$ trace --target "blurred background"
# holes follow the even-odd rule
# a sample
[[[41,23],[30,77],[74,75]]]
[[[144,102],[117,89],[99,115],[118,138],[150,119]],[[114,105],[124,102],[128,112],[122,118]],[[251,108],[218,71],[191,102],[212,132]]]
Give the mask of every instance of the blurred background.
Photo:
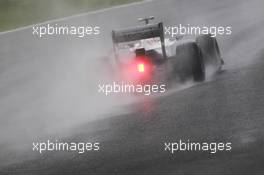
[[[141,0],[44,0],[46,1],[40,0],[0,0],[0,32],[19,27],[37,23],[53,19],[60,18],[86,12],[100,9],[122,4],[139,1]]]

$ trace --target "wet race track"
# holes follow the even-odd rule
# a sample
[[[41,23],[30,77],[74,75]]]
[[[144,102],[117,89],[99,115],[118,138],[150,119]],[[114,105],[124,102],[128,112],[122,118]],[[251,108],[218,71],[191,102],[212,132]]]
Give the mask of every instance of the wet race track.
[[[154,175],[180,175],[191,174],[202,175],[207,174],[224,175],[260,175],[264,173],[263,163],[264,159],[264,106],[264,46],[263,41],[264,21],[263,0],[257,0],[250,1],[242,0],[218,1],[214,0],[180,1],[167,0],[165,1],[153,1],[120,7],[56,21],[52,23],[79,25],[98,25],[103,29],[99,38],[92,37],[84,39],[69,39],[65,37],[48,37],[40,39],[32,35],[32,28],[26,28],[21,30],[0,34],[0,168],[0,174],[39,174],[58,174],[135,175],[139,174]],[[98,71],[98,61],[94,60],[111,48],[111,40],[110,33],[113,28],[137,25],[137,17],[155,15],[157,21],[162,20],[165,25],[175,25],[181,23],[212,25],[232,25],[232,35],[217,37],[225,64],[222,72],[203,83],[195,84],[179,89],[172,89],[162,96],[153,98],[149,97],[143,98],[130,105],[121,105],[131,100],[97,95],[97,83],[103,80],[96,77],[102,73]],[[32,151],[32,141],[58,138],[66,141],[83,142],[100,141],[100,151],[81,154],[70,152],[52,152],[40,154]],[[208,152],[190,151],[170,153],[164,150],[164,143],[169,142],[188,141],[205,142],[232,142],[232,150],[212,154]]]

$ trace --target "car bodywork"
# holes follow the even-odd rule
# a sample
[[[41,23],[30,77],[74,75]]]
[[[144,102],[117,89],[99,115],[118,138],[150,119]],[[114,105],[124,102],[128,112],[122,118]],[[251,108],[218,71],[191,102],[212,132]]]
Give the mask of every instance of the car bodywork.
[[[161,79],[168,81],[174,80],[182,82],[192,78],[195,81],[203,81],[205,78],[205,70],[206,64],[214,64],[216,70],[220,70],[223,62],[220,57],[220,53],[216,39],[211,37],[210,35],[206,36],[200,36],[195,39],[182,39],[183,35],[173,39],[164,38],[163,23],[149,24],[149,20],[153,19],[153,17],[149,18],[142,18],[141,20],[145,21],[146,25],[112,31],[112,36],[114,55],[114,60],[119,70],[126,70],[121,72],[121,74],[126,74],[122,72],[129,70],[129,65],[137,66],[139,74],[128,74],[128,77],[137,77],[141,82],[150,81],[162,81]],[[126,58],[130,58],[128,62],[124,61]],[[145,71],[145,66],[147,66],[147,71]],[[210,45],[209,52],[208,49],[208,45]],[[147,79],[143,76],[147,75]],[[215,60],[217,61],[210,61]]]

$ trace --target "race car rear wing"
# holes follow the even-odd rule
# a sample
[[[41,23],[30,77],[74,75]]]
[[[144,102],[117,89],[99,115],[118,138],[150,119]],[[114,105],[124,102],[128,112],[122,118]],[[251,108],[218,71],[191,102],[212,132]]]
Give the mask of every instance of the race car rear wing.
[[[113,42],[115,55],[117,56],[117,45],[118,43],[134,41],[139,40],[152,38],[159,37],[161,42],[162,53],[164,58],[166,58],[166,53],[164,39],[163,24],[161,23],[157,23],[159,24],[150,24],[133,28],[124,29],[120,30],[113,30],[112,33],[112,40]]]

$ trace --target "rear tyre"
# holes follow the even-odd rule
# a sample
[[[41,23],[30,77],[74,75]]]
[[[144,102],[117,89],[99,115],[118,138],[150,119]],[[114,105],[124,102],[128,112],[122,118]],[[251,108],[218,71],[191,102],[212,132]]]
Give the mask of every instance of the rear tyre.
[[[176,51],[178,59],[179,57],[180,63],[180,67],[181,71],[180,73],[182,77],[181,79],[184,79],[193,78],[194,81],[199,82],[204,81],[205,78],[204,63],[201,51],[197,44],[194,42],[187,42],[189,43],[180,44],[182,45],[177,46]]]
[[[216,68],[216,70],[220,70],[223,63],[224,63],[221,57],[221,56],[218,44],[216,38],[211,35],[212,34],[208,34],[206,35],[201,35],[196,38],[196,42],[200,49],[201,49],[204,60],[205,65],[208,66],[212,66]]]

